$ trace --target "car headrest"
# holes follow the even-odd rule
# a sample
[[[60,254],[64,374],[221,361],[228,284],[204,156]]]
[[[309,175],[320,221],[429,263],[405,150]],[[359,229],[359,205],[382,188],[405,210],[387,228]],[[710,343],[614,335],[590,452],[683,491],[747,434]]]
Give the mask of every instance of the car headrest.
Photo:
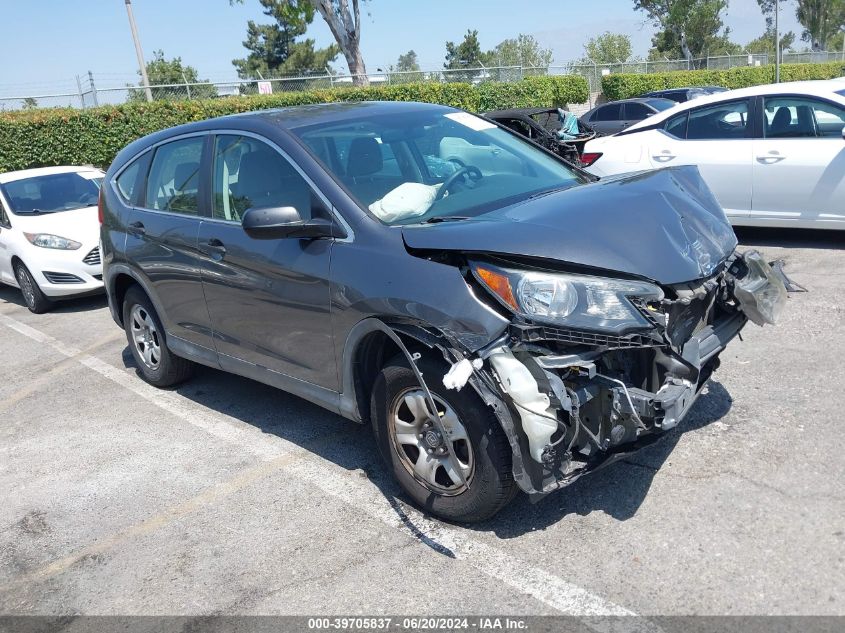
[[[353,139],[350,145],[347,163],[347,176],[354,177],[365,176],[380,172],[383,166],[383,158],[379,144],[373,137],[360,137]]]
[[[784,106],[780,106],[777,110],[773,118],[770,129],[773,134],[782,133],[788,129],[791,123],[792,117],[788,107]]]

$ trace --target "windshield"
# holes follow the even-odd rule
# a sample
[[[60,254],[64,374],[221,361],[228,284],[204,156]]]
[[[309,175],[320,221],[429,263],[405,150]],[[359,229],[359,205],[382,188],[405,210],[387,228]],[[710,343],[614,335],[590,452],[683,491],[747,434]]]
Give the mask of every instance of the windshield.
[[[73,172],[38,176],[16,180],[0,185],[13,214],[30,214],[58,212],[97,205],[102,174],[91,172]]]
[[[292,130],[335,177],[344,184],[361,205],[388,225],[463,219],[491,211],[543,192],[571,187],[588,180],[554,157],[477,116],[457,111],[424,111],[395,115],[363,117],[334,124],[324,124]]]

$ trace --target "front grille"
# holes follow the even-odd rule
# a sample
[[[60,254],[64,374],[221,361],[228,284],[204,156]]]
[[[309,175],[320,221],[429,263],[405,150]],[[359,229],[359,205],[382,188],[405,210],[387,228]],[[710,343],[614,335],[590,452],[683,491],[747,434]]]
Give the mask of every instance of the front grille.
[[[572,344],[596,346],[619,349],[620,348],[633,348],[658,345],[654,340],[648,337],[636,334],[625,336],[619,336],[569,329],[542,326],[522,329],[523,336],[529,341],[540,340],[549,340]]]
[[[84,283],[82,279],[72,274],[66,273],[44,271],[43,274],[48,281],[53,284],[71,284]]]
[[[83,258],[83,262],[88,265],[101,265],[101,258],[100,251],[99,247],[95,247]]]

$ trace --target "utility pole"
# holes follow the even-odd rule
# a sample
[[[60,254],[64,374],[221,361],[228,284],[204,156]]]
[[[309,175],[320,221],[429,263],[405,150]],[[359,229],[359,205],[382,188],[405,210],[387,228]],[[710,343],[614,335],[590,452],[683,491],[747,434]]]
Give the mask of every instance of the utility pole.
[[[775,29],[775,83],[780,83],[780,41],[778,21],[779,9],[779,0],[775,0],[775,17],[774,21]]]
[[[126,7],[135,48],[143,84],[145,91],[147,101],[152,103],[153,99],[148,78],[143,54],[132,9],[131,0],[125,0]]]

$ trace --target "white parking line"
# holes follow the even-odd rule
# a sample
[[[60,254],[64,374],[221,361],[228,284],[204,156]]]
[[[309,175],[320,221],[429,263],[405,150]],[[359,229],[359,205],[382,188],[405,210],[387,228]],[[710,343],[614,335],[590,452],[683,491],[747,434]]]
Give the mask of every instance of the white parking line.
[[[484,574],[505,584],[564,614],[586,617],[601,616],[634,616],[632,612],[559,577],[525,562],[460,530],[427,518],[414,509],[398,504],[394,507],[374,485],[340,467],[321,460],[317,455],[310,454],[308,459],[295,461],[285,468],[285,472],[379,521],[425,542],[434,544],[436,548],[465,562]],[[137,378],[132,371],[119,369],[93,356],[85,354],[42,332],[1,313],[0,323],[29,338],[52,348],[64,356],[75,356],[80,363],[104,377],[140,396],[178,418],[220,439],[244,449],[265,460],[277,458],[283,454],[308,452],[295,444],[277,436],[269,436],[252,426],[225,417],[174,393],[157,389]],[[660,631],[659,627],[646,620],[624,618],[624,631]],[[621,620],[585,620],[587,626],[603,633],[623,628]]]

